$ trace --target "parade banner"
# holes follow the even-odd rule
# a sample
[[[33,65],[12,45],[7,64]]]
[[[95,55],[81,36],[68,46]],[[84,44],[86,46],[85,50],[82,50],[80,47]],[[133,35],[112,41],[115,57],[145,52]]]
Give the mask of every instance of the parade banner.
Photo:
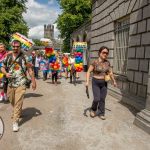
[[[73,50],[80,49],[87,49],[87,42],[74,42],[73,45]]]
[[[17,40],[20,41],[22,45],[21,46],[22,49],[24,50],[28,50],[32,48],[33,45],[34,47],[34,42],[33,41],[29,39],[25,36],[19,33],[14,33],[13,35],[12,33],[11,39],[11,43],[13,40]]]

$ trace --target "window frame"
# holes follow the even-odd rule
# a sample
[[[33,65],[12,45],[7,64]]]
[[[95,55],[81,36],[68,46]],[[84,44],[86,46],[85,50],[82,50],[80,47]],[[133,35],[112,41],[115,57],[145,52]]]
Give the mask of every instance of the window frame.
[[[114,73],[118,75],[127,76],[127,71],[128,55],[129,45],[129,41],[130,33],[129,35],[130,27],[130,18],[131,17],[127,16],[125,17],[124,17],[115,21],[114,24],[114,38],[115,36],[114,43],[115,41],[114,46],[114,52],[113,67],[114,65],[113,69]]]

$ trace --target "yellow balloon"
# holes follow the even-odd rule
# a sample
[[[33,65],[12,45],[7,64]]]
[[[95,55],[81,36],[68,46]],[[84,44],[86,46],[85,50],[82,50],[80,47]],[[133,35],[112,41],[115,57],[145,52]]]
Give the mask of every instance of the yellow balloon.
[[[74,64],[75,67],[77,67],[77,64]]]
[[[75,66],[79,67],[81,65],[78,64]]]

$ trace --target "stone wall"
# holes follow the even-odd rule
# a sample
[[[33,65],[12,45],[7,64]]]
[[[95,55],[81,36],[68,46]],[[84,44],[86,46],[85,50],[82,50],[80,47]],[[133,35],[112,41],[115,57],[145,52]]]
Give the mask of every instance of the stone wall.
[[[122,94],[129,98],[125,100],[136,107],[136,108],[141,109],[144,107],[145,101],[147,94],[148,74],[150,58],[150,0],[93,0],[92,16],[91,31],[91,40],[90,55],[91,61],[97,57],[97,52],[100,47],[104,45],[110,48],[110,56],[109,60],[113,66],[114,55],[113,54],[115,41],[114,43],[115,38],[114,33],[114,22],[119,19],[128,16],[130,19],[129,44],[128,57],[127,72],[127,76],[116,76],[118,82],[119,88],[115,88],[110,86],[110,93],[118,96],[123,99]]]

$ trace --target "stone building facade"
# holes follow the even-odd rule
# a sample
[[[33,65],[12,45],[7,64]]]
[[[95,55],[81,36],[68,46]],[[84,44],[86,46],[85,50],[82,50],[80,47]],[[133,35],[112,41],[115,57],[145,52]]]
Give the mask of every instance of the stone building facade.
[[[150,0],[93,0],[92,14],[91,33],[91,39],[90,56],[91,60],[97,58],[97,52],[100,47],[104,45],[110,48],[110,52],[109,59],[113,67],[118,83],[118,88],[109,87],[111,94],[132,105],[140,111],[144,109],[145,110],[138,114],[134,123],[142,127],[150,133],[150,95],[149,97],[150,89],[150,81],[149,77],[150,71]]]
[[[150,0],[93,0],[92,11],[92,19],[91,24],[84,24],[72,34],[72,41],[83,41],[83,34],[86,30],[87,26],[88,25],[88,29],[90,45],[90,48],[88,52],[89,60],[90,62],[98,57],[97,52],[101,46],[106,46],[110,49],[109,58],[111,64],[113,68],[118,84],[118,88],[115,88],[109,85],[109,93],[122,101],[131,105],[135,107],[139,112],[136,116],[134,123],[150,133]]]
[[[47,24],[49,25],[44,25],[44,38],[47,38],[53,40],[54,38],[54,25],[53,25]]]

